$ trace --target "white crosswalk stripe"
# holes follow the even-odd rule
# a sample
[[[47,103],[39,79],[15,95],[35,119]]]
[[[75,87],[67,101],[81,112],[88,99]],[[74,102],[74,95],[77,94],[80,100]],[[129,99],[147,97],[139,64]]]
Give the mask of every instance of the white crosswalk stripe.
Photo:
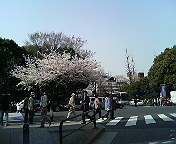
[[[176,113],[170,113],[170,115],[173,115],[171,116],[176,117]]]
[[[131,116],[129,120],[127,122],[125,126],[131,126],[136,125],[137,119],[138,116]]]
[[[165,121],[174,121],[174,120],[170,118],[163,114],[158,114],[159,117]]]
[[[120,120],[124,117],[116,117],[116,118],[112,120],[108,123],[105,125],[115,125],[120,122]]]
[[[116,118],[108,122],[104,120],[106,119],[100,119],[96,120],[97,123],[101,123],[105,121],[106,122],[108,123],[105,125],[110,126],[114,126],[121,122],[121,120],[125,117],[116,117]],[[131,116],[126,122],[125,126],[128,127],[137,125],[138,116]],[[153,124],[157,124],[156,120],[151,116],[153,115],[144,115],[144,120],[146,125]],[[172,119],[164,114],[156,114],[160,117],[159,118],[166,122],[172,121],[176,121]],[[176,113],[170,113],[171,116],[176,117]],[[123,121],[124,123],[124,120]]]
[[[95,121],[98,123],[100,123],[108,119],[106,118],[103,119],[101,118]]]
[[[138,117],[139,116],[132,116],[128,118],[126,117],[117,117],[114,119],[109,121],[108,119],[107,121],[107,118],[102,119],[102,118],[97,119],[96,122],[97,123],[104,123],[108,126],[113,126],[117,125],[122,122],[124,123],[125,128],[126,127],[135,126],[137,125]],[[144,115],[143,117],[146,125],[155,124],[157,124],[157,122],[153,117],[152,115]],[[158,115],[159,118],[165,122],[171,122],[176,121],[176,120],[174,120],[168,116],[167,116],[164,114],[155,114]],[[170,117],[171,116],[176,118],[176,113],[170,113]],[[89,119],[85,119],[86,122],[87,120],[87,122],[91,120]],[[122,120],[123,118],[123,121]],[[127,119],[129,120],[126,120]]]
[[[9,122],[20,122],[24,121],[24,119],[21,113],[10,113],[8,114],[9,116]],[[5,122],[5,113],[3,119]]]
[[[146,115],[144,116],[146,124],[149,124],[156,123],[156,122],[151,115]]]

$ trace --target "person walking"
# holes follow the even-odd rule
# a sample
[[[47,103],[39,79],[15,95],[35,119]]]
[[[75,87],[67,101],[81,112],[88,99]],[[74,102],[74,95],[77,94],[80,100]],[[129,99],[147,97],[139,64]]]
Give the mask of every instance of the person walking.
[[[87,91],[84,91],[83,95],[84,93],[84,98],[82,102],[82,107],[83,113],[89,111],[90,109],[89,103],[90,101],[88,96],[87,95]],[[86,117],[91,120],[93,120],[93,117],[89,115],[88,116],[88,112],[87,114],[83,114],[82,117],[82,122],[83,120],[82,124],[86,124],[85,117]]]
[[[110,95],[110,101],[112,105],[111,120],[112,119],[116,118],[114,116],[114,112],[116,109],[116,102],[113,98],[111,93]]]
[[[137,107],[137,103],[138,101],[136,97],[134,100],[135,107]]]
[[[110,95],[108,93],[105,99],[105,108],[106,112],[105,113],[102,117],[103,120],[105,116],[107,118],[108,118],[110,114],[110,118],[108,119],[112,119],[111,115],[112,116],[111,112],[112,114],[112,103],[110,99]]]
[[[94,106],[95,110],[95,114],[99,114],[99,118],[101,118],[101,104],[98,98],[98,95],[95,95]]]
[[[35,95],[34,92],[31,92],[28,103],[29,113],[29,124],[35,124],[33,122],[33,118],[35,114],[34,105],[35,104],[34,99]]]
[[[10,94],[6,91],[4,92],[6,93],[1,95],[1,99],[0,102],[1,100],[0,105],[0,126],[8,126],[9,125],[8,121],[9,123],[8,119],[9,121],[9,115],[10,105],[9,96]],[[3,124],[3,117],[5,113],[5,124]]]
[[[48,101],[46,93],[42,90],[41,101],[40,105],[41,109],[41,124],[39,128],[44,128],[45,121],[46,122],[50,123],[49,124],[49,127],[51,125],[51,121],[49,117],[47,117],[47,99]]]
[[[21,113],[21,103],[19,102],[17,102],[16,107],[17,108],[16,113]]]
[[[75,93],[72,93],[70,98],[69,101],[69,111],[67,117],[68,118],[72,115],[76,115],[75,108]],[[77,121],[77,117],[76,120],[74,121]],[[67,122],[68,122],[68,121],[67,120]]]

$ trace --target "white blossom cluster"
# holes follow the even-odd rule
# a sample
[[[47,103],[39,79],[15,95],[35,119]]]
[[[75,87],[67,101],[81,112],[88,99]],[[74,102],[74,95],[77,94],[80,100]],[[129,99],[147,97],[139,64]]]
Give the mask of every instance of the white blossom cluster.
[[[83,82],[90,81],[88,82],[95,81],[100,78],[103,74],[103,70],[101,68],[100,64],[94,60],[90,57],[83,59],[76,57],[74,57],[70,58],[70,55],[66,53],[62,55],[61,55],[55,51],[53,51],[48,54],[41,54],[43,58],[44,59],[39,59],[35,57],[25,56],[26,66],[16,66],[16,67],[11,73],[12,75],[21,80],[19,84],[17,85],[21,85],[25,88],[38,84],[39,85],[44,85],[46,82],[54,80],[55,81],[59,84],[64,84],[64,82],[72,82],[77,80]]]

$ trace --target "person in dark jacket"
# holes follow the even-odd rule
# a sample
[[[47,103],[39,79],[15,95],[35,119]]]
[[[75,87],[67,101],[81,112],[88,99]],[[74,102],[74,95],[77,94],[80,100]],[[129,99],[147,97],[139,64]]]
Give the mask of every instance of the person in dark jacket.
[[[8,123],[9,115],[8,115],[10,107],[10,104],[9,95],[11,95],[6,92],[6,94],[2,94],[1,96],[0,105],[0,126],[3,126],[3,117],[5,113],[5,122],[4,126],[8,126],[9,124]]]
[[[90,110],[89,103],[90,101],[88,96],[87,95],[87,91],[85,91],[84,94],[84,98],[82,102],[82,108],[83,112],[89,111]],[[85,117],[86,117],[91,120],[93,120],[93,117],[87,114],[83,115],[82,116],[82,120],[83,120],[82,124],[86,124]]]

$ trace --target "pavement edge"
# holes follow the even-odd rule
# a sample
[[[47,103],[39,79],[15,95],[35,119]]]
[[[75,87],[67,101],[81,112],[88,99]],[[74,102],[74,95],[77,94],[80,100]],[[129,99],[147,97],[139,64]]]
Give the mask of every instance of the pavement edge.
[[[105,126],[101,125],[100,129],[98,126],[96,129],[96,130],[90,137],[86,142],[85,144],[93,144],[94,141],[106,130]]]

